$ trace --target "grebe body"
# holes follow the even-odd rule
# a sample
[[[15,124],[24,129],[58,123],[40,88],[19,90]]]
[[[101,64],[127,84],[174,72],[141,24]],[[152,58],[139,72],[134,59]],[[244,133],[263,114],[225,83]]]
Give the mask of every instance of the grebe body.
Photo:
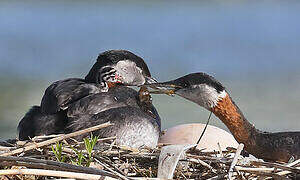
[[[50,85],[46,90],[41,102],[41,106],[34,106],[24,117],[20,122],[18,126],[19,136],[19,140],[26,140],[38,135],[44,135],[55,134],[65,132],[70,132],[89,127],[94,124],[109,121],[113,121],[117,128],[107,128],[111,130],[101,130],[95,133],[104,136],[111,136],[121,134],[133,126],[128,126],[131,119],[133,124],[141,121],[140,127],[144,122],[145,126],[152,126],[152,134],[148,131],[148,135],[156,134],[151,142],[156,146],[160,130],[160,117],[150,101],[140,100],[139,92],[121,85],[139,85],[156,82],[151,76],[149,69],[143,59],[128,51],[122,50],[111,50],[100,54],[96,62],[88,74],[85,79],[73,78],[58,81]],[[129,138],[126,144],[126,138],[118,141],[122,144],[129,145],[133,142]],[[108,111],[113,115],[104,117],[103,115],[108,113],[104,111]],[[138,144],[144,144],[135,142],[131,145],[136,148]],[[135,121],[132,120],[135,113],[136,117]],[[128,114],[123,110],[128,108]],[[149,146],[150,140],[145,140],[148,142],[147,146]],[[136,141],[140,140],[137,137]]]

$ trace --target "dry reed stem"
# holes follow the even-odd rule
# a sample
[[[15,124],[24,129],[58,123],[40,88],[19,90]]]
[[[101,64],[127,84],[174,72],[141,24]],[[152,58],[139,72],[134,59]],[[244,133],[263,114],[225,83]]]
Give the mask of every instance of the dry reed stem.
[[[300,159],[297,160],[286,165],[287,167],[291,167],[296,165],[300,163]]]
[[[286,165],[286,167],[291,167],[296,165],[300,163],[300,159],[297,160]],[[286,175],[291,173],[293,172],[287,171],[283,171],[281,172],[276,173],[279,175]],[[300,167],[296,167],[296,168],[300,170]]]
[[[277,163],[261,162],[252,162],[250,163],[254,165],[258,166],[256,165],[270,166],[275,167],[280,169],[289,171],[291,172],[300,174],[300,169],[295,168],[282,165]]]
[[[263,172],[271,172],[275,170],[274,166],[273,168],[259,168],[247,167],[235,166],[235,169],[239,171],[252,172],[250,173]]]
[[[205,162],[199,159],[196,159],[192,158],[188,160],[188,161],[201,164],[202,166],[206,167],[212,171],[213,173],[217,173],[217,170],[215,169]]]
[[[277,174],[283,176],[284,175],[291,174],[293,172],[289,171],[282,171],[275,174]],[[300,167],[298,167],[296,168],[300,170]]]
[[[233,171],[234,168],[238,161],[238,157],[239,157],[244,147],[244,144],[240,143],[238,147],[233,160],[230,167],[229,171],[228,176],[230,180],[232,179]]]
[[[47,170],[35,169],[11,169],[7,170],[0,170],[0,175],[27,175],[46,176],[57,177],[72,178],[76,179],[93,180],[97,180],[101,179],[106,180],[116,180],[115,178],[107,177],[100,175],[89,174],[83,173],[70,172],[60,171]]]
[[[49,168],[57,167],[58,169],[65,170],[73,171],[78,172],[82,172],[100,175],[109,176],[115,177],[115,175],[105,171],[93,168],[87,167],[78,166],[66,163],[59,162],[47,160],[43,160],[31,158],[19,157],[13,157],[9,156],[5,157],[6,156],[0,156],[0,161],[21,162],[29,164],[37,165],[41,165],[40,167],[44,166],[45,167],[49,166]],[[26,164],[22,164],[25,166],[26,166]]]
[[[0,146],[0,151],[9,151],[17,148],[13,147],[8,147]]]
[[[253,174],[260,175],[258,176],[272,177],[276,179],[282,179],[280,180],[290,179],[283,176],[277,175],[279,174],[271,173],[276,169],[274,168],[252,168],[242,167],[236,166],[235,168],[240,171],[247,172]]]
[[[107,167],[109,166],[103,163],[99,160],[95,158],[95,161],[105,168],[109,171],[113,173],[119,177],[120,178],[124,180],[128,180],[128,178],[127,178],[123,175],[113,170],[109,167]]]
[[[219,152],[221,157],[225,157],[224,156],[221,149],[220,143],[219,142],[217,143]]]

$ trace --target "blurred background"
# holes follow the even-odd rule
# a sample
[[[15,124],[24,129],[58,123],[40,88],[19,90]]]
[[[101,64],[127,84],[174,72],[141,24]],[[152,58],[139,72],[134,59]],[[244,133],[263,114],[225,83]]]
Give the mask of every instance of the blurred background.
[[[29,0],[23,1],[1,0],[0,6],[0,139],[16,137],[16,129],[18,122],[32,105],[38,105],[46,88],[54,81],[71,77],[84,77],[95,61],[98,54],[109,49],[127,49],[144,58],[148,65],[154,77],[162,81],[173,79],[189,73],[203,71],[215,76],[228,90],[233,98],[250,122],[254,123],[258,129],[269,131],[285,131],[300,130],[299,116],[300,102],[300,1],[256,1],[252,0],[246,1],[233,0],[171,1],[116,1],[112,2],[100,1],[77,1],[53,0],[35,1]],[[177,124],[198,122],[205,123],[209,112],[192,103],[178,97],[170,97],[162,95],[153,95],[154,103],[161,115],[163,128],[171,127]],[[214,116],[210,123],[225,129],[227,128]]]

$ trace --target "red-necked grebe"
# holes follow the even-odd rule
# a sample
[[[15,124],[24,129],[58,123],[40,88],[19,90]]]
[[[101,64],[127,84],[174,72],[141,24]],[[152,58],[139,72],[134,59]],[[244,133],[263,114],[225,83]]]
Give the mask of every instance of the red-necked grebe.
[[[240,143],[244,143],[246,149],[249,153],[266,160],[287,162],[292,156],[298,160],[300,157],[300,132],[278,132],[276,133],[262,132],[255,128],[244,116],[240,109],[233,101],[223,85],[214,78],[204,73],[193,73],[168,82],[160,83],[151,86],[160,87],[168,87],[170,91],[169,93],[174,93],[191,101],[205,108],[215,114],[228,128],[235,138]]]

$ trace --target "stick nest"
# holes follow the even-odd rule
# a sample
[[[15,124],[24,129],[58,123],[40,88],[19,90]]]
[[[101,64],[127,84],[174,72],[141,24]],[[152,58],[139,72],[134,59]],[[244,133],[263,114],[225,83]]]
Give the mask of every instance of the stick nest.
[[[115,145],[114,137],[110,138],[98,139],[98,143],[90,155],[85,147],[85,143],[74,140],[70,137],[56,139],[62,136],[61,134],[56,136],[47,136],[35,138],[29,142],[25,142],[13,140],[0,143],[0,180],[19,179],[49,179],[49,177],[61,177],[77,179],[132,179],[144,177],[149,178],[157,178],[158,164],[161,146],[154,149],[143,148],[139,149],[133,149],[126,147],[120,147]],[[285,164],[279,163],[264,162],[253,157],[248,157],[245,155],[238,155],[238,162],[231,168],[233,164],[233,158],[236,154],[236,150],[231,148],[226,151],[220,152],[203,152],[199,150],[190,150],[185,153],[185,157],[178,162],[174,175],[174,179],[271,179],[296,179],[300,178],[300,160],[295,160]],[[53,151],[56,147],[60,145],[61,150],[59,158]],[[24,148],[31,146],[36,148]],[[16,151],[22,149],[24,151]]]

